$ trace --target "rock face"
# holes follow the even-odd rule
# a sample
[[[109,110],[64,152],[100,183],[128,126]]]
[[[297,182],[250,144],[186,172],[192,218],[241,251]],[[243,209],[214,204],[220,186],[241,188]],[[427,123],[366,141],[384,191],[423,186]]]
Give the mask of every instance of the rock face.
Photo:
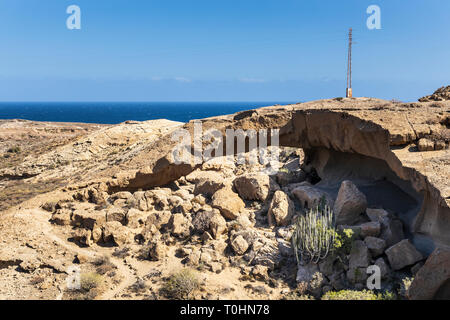
[[[408,292],[408,297],[413,300],[450,299],[450,249],[446,248],[437,248],[430,256],[425,264],[417,273],[412,284],[411,285]]]
[[[295,211],[294,204],[287,194],[282,191],[276,191],[271,202],[268,213],[269,225],[287,226],[292,218]]]
[[[337,220],[337,224],[352,224],[358,221],[359,217],[366,211],[367,207],[367,200],[364,194],[358,190],[358,188],[350,181],[344,181],[341,185],[336,201],[334,205],[334,210]]]
[[[249,174],[238,177],[234,181],[234,185],[239,194],[243,199],[250,200],[254,200],[265,201],[275,191],[279,189],[279,188],[275,181],[267,175],[263,174]]]
[[[391,267],[395,270],[399,270],[407,266],[410,266],[414,264],[423,259],[422,254],[411,244],[409,240],[404,240],[391,247],[386,250],[386,254],[389,260]]]

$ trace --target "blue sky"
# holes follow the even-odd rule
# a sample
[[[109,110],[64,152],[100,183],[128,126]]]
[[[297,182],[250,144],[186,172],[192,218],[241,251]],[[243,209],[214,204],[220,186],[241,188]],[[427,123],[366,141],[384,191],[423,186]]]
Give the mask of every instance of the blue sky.
[[[412,101],[444,85],[450,84],[450,0],[371,0],[327,0],[317,1],[295,0],[148,0],[144,1],[108,0],[0,0],[0,101],[300,101],[341,96],[345,94],[346,81],[347,31],[353,26],[355,42],[353,57],[354,80],[353,85],[355,95]],[[66,29],[66,8],[73,4],[81,7],[82,30]],[[366,8],[372,4],[380,5],[382,30],[368,30]]]

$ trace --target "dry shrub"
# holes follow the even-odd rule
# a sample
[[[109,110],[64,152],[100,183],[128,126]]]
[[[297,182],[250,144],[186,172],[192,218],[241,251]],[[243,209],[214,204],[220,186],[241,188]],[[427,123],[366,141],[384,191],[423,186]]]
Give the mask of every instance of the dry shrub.
[[[180,300],[191,299],[193,295],[200,287],[200,283],[194,271],[186,268],[176,273],[172,274],[169,278],[165,283],[162,289],[164,295],[169,298]]]

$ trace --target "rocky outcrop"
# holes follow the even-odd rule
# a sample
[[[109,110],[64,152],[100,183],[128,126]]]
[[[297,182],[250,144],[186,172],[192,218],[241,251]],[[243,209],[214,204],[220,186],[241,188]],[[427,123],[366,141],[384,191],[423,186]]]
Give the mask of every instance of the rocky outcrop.
[[[422,98],[419,99],[420,102],[440,101],[443,101],[450,100],[450,86],[445,86],[447,87],[442,87],[435,91],[432,95],[426,96]]]
[[[262,173],[268,164],[253,167],[240,163],[229,165],[206,162],[177,163],[173,151],[178,142],[172,138],[177,129],[192,133],[196,123],[170,125],[119,147],[126,151],[113,155],[107,165],[95,166],[98,160],[108,154],[106,146],[97,159],[93,148],[88,162],[95,158],[93,167],[77,167],[75,180],[80,181],[65,188],[63,193],[68,204],[55,203],[43,205],[52,217],[53,227],[63,230],[73,226],[73,240],[81,246],[116,245],[121,250],[148,243],[146,258],[160,261],[172,257],[169,248],[176,245],[178,254],[188,265],[204,267],[215,274],[230,264],[235,266],[245,261],[240,274],[262,278],[280,270],[287,273],[294,259],[289,241],[292,231],[289,226],[290,217],[301,212],[293,212],[288,201],[293,201],[298,210],[310,207],[325,197],[329,205],[334,205],[340,230],[348,228],[355,230],[353,250],[339,261],[323,262],[313,275],[325,290],[344,288],[350,285],[359,289],[367,276],[365,268],[372,263],[379,265],[386,280],[390,273],[398,275],[397,271],[421,274],[417,261],[424,259],[436,247],[448,245],[450,225],[450,191],[448,187],[449,154],[447,137],[450,106],[449,102],[402,104],[373,99],[326,100],[282,107],[275,106],[238,114],[201,120],[203,130],[216,129],[224,136],[227,129],[280,131],[279,141],[283,148],[303,148],[305,156],[296,172],[292,174],[285,160],[280,171],[272,174]],[[36,179],[45,179],[64,167],[37,172]],[[433,151],[421,151],[420,138],[434,142]],[[268,221],[278,225],[276,229],[268,229]],[[446,288],[445,281],[437,290],[440,294]],[[84,138],[80,143],[87,148],[89,138]],[[246,144],[245,157],[249,156],[250,143]],[[54,159],[57,155],[52,152],[47,159]],[[114,130],[105,130],[104,135],[110,135]],[[284,187],[281,192],[276,180]]]

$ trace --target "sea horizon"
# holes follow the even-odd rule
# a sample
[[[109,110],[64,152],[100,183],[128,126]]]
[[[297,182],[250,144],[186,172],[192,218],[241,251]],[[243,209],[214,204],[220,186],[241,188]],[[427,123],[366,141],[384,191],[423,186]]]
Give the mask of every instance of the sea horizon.
[[[12,102],[0,102],[0,120],[11,120],[16,119],[33,121],[54,122],[90,123],[103,124],[116,124],[128,121],[143,121],[161,119],[183,122],[188,122],[195,119],[201,119],[216,116],[231,114],[238,112],[267,106],[292,104],[300,102],[286,101],[220,101],[216,102],[212,101],[187,101],[183,102],[179,101],[148,101],[138,102],[134,101],[130,102],[120,101],[92,101],[63,102],[51,101],[47,102],[35,101],[27,101],[21,102],[16,101]]]

